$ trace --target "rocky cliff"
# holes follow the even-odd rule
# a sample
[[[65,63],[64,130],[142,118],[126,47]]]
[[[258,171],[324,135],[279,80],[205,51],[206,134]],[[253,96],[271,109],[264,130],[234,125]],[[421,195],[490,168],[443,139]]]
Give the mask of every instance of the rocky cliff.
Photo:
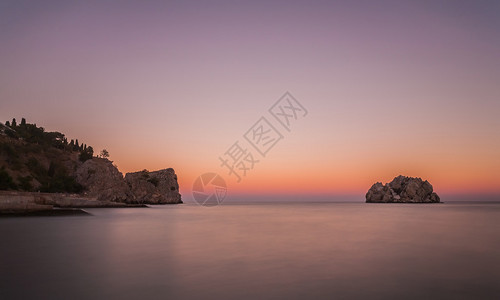
[[[76,181],[85,188],[84,193],[87,196],[96,198],[102,201],[110,201],[134,204],[171,204],[182,203],[177,181],[177,177],[174,170],[170,168],[152,172],[145,170],[139,172],[127,173],[124,178],[122,174],[109,160],[101,158],[94,158],[88,160],[78,167],[76,174]]]
[[[77,168],[76,173],[76,181],[84,187],[84,194],[90,197],[94,197],[102,201],[127,202],[132,202],[134,197],[125,181],[121,172],[109,160],[101,158],[94,158],[86,161]]]
[[[433,191],[433,187],[427,180],[425,181],[419,178],[408,177],[400,175],[400,176],[394,178],[391,182],[384,185],[382,183],[378,182],[372,185],[366,195],[366,202],[369,203],[436,203],[440,202],[439,196]]]
[[[129,173],[126,174],[125,179],[135,198],[134,203],[163,204],[169,204],[182,203],[179,191],[179,186],[177,182],[177,177],[173,169],[171,168],[152,172],[145,170],[139,172]]]

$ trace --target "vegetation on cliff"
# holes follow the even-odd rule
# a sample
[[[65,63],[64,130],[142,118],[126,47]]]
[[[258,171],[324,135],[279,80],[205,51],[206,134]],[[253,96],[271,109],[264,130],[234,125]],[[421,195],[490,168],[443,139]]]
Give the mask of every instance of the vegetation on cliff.
[[[68,141],[64,134],[59,132],[48,132],[42,127],[29,123],[23,118],[18,125],[16,118],[0,127],[0,190],[13,190],[32,191],[77,193],[81,192],[83,187],[75,181],[73,174],[79,163],[92,158],[94,152],[92,147],[79,142],[78,139]]]

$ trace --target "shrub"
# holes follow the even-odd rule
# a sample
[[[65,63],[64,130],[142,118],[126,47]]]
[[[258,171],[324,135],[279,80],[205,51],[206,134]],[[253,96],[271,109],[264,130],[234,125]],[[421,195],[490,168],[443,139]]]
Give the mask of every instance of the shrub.
[[[31,183],[32,179],[32,177],[30,176],[18,176],[17,179],[18,183],[18,188],[25,191],[32,191],[33,189],[33,187]]]
[[[10,175],[7,172],[3,166],[0,170],[0,190],[18,189],[17,188],[17,186]]]

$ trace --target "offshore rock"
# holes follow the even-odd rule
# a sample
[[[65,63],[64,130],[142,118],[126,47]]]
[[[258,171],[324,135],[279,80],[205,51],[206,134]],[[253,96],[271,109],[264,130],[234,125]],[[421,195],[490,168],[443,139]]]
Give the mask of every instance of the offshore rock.
[[[129,203],[150,204],[173,204],[182,203],[181,196],[179,192],[179,186],[177,180],[177,176],[172,168],[171,168],[150,172],[146,170],[138,172],[128,173],[125,175],[125,179],[134,197]]]
[[[441,198],[433,191],[433,187],[428,181],[424,181],[420,178],[407,177],[401,175],[394,178],[391,182],[384,185],[379,182],[373,184],[366,194],[366,202],[369,203],[439,203]]]

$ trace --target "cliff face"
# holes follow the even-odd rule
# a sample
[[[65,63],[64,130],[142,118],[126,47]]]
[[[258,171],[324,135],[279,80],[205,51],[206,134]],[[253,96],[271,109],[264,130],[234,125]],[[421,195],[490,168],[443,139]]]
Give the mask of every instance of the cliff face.
[[[100,158],[94,158],[86,161],[77,168],[76,173],[76,181],[85,188],[84,194],[90,197],[94,197],[102,201],[127,202],[134,198],[123,178],[122,174],[109,160]]]
[[[369,190],[366,195],[366,202],[369,203],[436,203],[440,202],[439,196],[433,192],[433,188],[430,183],[419,178],[408,177],[400,175],[400,176],[394,178],[393,181],[384,185],[379,182],[375,183]]]
[[[179,186],[177,181],[177,177],[173,169],[170,168],[152,172],[143,171],[126,174],[125,179],[131,190],[131,191],[135,198],[132,203],[163,204],[169,204],[182,203],[179,191]]]
[[[144,171],[129,173],[124,178],[122,174],[109,160],[100,158],[94,158],[83,163],[76,171],[76,179],[78,183],[85,187],[85,196],[94,197],[102,201],[110,201],[134,204],[169,204],[182,203],[176,176],[174,170],[170,168],[152,172]]]

